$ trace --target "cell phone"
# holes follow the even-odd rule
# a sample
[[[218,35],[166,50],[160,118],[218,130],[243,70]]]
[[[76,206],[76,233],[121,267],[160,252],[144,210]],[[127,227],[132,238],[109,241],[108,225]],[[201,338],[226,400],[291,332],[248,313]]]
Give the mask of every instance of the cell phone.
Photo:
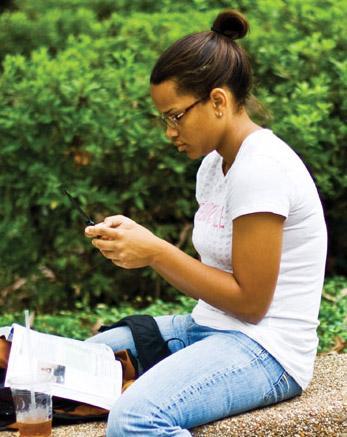
[[[75,198],[70,195],[68,191],[64,188],[62,188],[63,192],[68,196],[71,202],[71,203],[79,213],[84,219],[87,226],[94,226],[95,224],[94,220],[83,211],[79,203]]]

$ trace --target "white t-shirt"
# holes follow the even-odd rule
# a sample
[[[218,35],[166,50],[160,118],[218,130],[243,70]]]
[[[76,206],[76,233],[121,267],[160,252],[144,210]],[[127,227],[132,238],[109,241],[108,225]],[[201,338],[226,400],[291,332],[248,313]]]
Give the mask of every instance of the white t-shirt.
[[[314,183],[306,167],[298,156],[291,148],[268,129],[261,129],[250,134],[243,142],[233,164],[225,176],[222,171],[222,157],[215,151],[206,156],[202,162],[197,175],[196,195],[199,206],[194,218],[193,243],[203,263],[232,273],[232,221],[242,215],[258,212],[271,212],[285,217],[281,259],[278,279],[272,303],[265,317],[257,324],[244,322],[200,300],[191,314],[196,323],[217,329],[241,331],[256,341],[272,354],[304,390],[312,378],[314,361],[318,344],[316,329],[319,323],[318,316],[324,277],[327,246],[327,232],[321,203]]]

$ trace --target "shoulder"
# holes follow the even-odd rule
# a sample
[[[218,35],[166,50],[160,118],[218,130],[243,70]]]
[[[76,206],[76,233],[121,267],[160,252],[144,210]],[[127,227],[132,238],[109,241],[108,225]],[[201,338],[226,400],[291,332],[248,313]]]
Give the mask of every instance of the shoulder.
[[[272,180],[273,184],[276,179],[291,181],[294,185],[297,177],[307,176],[307,170],[302,160],[292,148],[285,142],[268,129],[263,129],[253,133],[244,141],[236,160],[231,173],[231,181],[233,185],[236,180],[243,180],[247,183],[251,183],[252,179],[258,180],[257,178]]]
[[[240,163],[244,160],[266,160],[270,162],[274,162],[279,164],[288,165],[298,164],[302,163],[300,158],[291,146],[290,146],[278,136],[273,133],[270,129],[263,129],[255,132],[245,139],[240,156]]]

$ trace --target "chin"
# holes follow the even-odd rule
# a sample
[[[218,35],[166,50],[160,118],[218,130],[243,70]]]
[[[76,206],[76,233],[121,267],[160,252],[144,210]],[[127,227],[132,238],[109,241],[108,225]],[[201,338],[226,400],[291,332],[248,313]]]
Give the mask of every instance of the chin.
[[[201,158],[203,156],[202,154],[195,151],[195,152],[193,151],[189,151],[191,152],[187,152],[187,155],[189,159],[194,160]]]

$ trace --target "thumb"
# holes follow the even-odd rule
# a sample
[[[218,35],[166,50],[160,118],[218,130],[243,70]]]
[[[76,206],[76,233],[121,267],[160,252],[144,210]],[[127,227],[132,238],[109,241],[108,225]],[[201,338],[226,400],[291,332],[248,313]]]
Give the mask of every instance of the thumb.
[[[114,216],[106,217],[104,220],[104,225],[108,227],[117,227],[121,225],[126,222],[129,222],[130,219],[122,215],[116,215]]]

